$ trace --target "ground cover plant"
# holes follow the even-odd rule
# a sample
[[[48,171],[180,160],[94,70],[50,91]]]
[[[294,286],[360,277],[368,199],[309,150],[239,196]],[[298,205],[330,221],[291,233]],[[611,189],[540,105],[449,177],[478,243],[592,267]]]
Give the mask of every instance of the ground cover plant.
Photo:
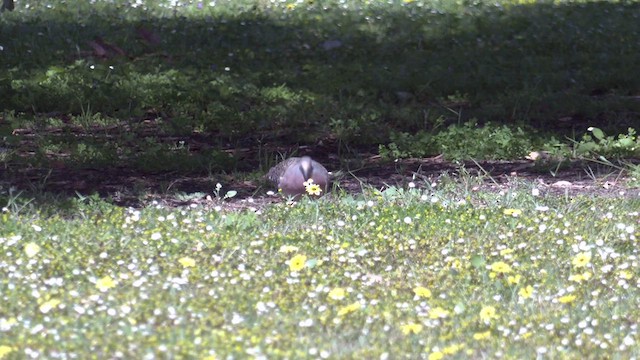
[[[112,165],[146,172],[169,171],[189,172],[255,170],[235,149],[260,148],[273,154],[299,144],[313,145],[322,140],[330,152],[350,155],[379,146],[390,158],[432,156],[443,153],[450,158],[514,159],[533,151],[579,141],[590,127],[598,127],[611,136],[628,133],[628,127],[637,127],[640,110],[637,43],[640,30],[634,18],[639,12],[637,2],[407,1],[220,1],[208,2],[186,1],[79,1],[56,3],[36,0],[20,2],[14,12],[4,12],[0,18],[2,117],[0,127],[7,169],[41,166],[53,160],[60,166],[84,169]],[[460,147],[461,139],[475,138],[478,146]],[[494,136],[473,134],[478,126]],[[632,152],[637,157],[637,140]]]
[[[234,212],[217,211],[196,206],[179,209],[151,206],[140,210],[116,207],[95,199],[82,201],[73,218],[41,215],[29,209],[17,196],[0,217],[0,274],[3,306],[0,315],[0,356],[7,358],[39,357],[50,358],[295,358],[531,358],[636,358],[638,354],[639,285],[638,247],[640,207],[638,198],[559,197],[526,184],[502,193],[479,192],[462,198],[463,189],[434,183],[431,188],[391,188],[383,192],[369,191],[357,197],[344,196],[338,201],[329,198]]]
[[[419,358],[433,360],[455,358],[636,358],[640,355],[638,242],[640,219],[638,115],[640,8],[636,1],[316,1],[24,1],[0,15],[0,296],[0,359],[45,358],[185,358],[208,359],[276,358]],[[336,172],[333,193],[318,200],[293,203],[267,193],[259,178],[279,157],[309,153]]]

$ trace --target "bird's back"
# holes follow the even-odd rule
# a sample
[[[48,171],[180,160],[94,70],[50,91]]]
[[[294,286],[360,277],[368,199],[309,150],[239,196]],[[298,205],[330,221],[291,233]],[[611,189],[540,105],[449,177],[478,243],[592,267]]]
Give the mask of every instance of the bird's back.
[[[318,185],[323,193],[328,190],[329,177],[328,172],[324,166],[316,161],[307,156],[303,157],[295,157],[289,158],[276,165],[270,169],[267,175],[268,179],[281,190],[283,194],[291,196],[303,195],[306,191],[304,184],[308,179],[304,172],[305,167],[311,169],[309,178],[313,179],[313,183]]]
[[[298,164],[301,158],[299,157],[292,157],[286,159],[272,167],[267,174],[267,178],[273,183],[277,186],[280,180],[280,178],[286,171],[289,167],[293,165]]]

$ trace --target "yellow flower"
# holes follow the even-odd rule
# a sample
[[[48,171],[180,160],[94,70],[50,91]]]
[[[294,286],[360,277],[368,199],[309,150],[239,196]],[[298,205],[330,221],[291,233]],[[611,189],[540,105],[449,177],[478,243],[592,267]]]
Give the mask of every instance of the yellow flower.
[[[309,195],[320,196],[322,192],[322,190],[320,186],[316,184],[310,186],[305,188],[306,191]]]
[[[353,312],[359,309],[360,309],[361,306],[359,302],[355,302],[351,304],[343,307],[339,310],[337,315],[339,316],[343,316]]]
[[[490,329],[489,331],[483,332],[474,333],[473,338],[476,340],[481,340],[489,338],[491,334]]]
[[[214,355],[210,355],[205,357],[201,360],[216,360],[216,357]]]
[[[488,322],[493,319],[498,317],[497,316],[495,307],[491,306],[484,306],[479,313],[480,315],[481,320]]]
[[[573,302],[576,298],[576,296],[574,295],[566,295],[559,298],[558,297],[558,302],[565,304],[565,303],[569,303]]]
[[[579,253],[572,259],[572,263],[575,268],[584,267],[591,262],[591,252],[581,252],[583,253]]]
[[[423,325],[414,323],[410,323],[403,325],[400,327],[402,332],[406,335],[411,334],[417,334],[421,332],[423,328]]]
[[[332,289],[328,294],[328,297],[333,300],[341,300],[345,298],[346,292],[344,288],[338,288],[340,287]]]
[[[45,314],[56,307],[61,303],[61,301],[57,299],[52,299],[43,303],[39,306],[39,310],[43,313]]]
[[[491,266],[491,270],[497,273],[508,273],[512,271],[512,268],[507,263],[500,261],[492,263]]]
[[[15,350],[11,347],[6,345],[0,345],[0,359],[4,358],[5,356],[14,351]]]
[[[570,275],[568,279],[569,281],[580,282],[584,280],[582,276],[582,274],[573,274],[575,275]]]
[[[462,267],[462,263],[459,259],[455,258],[450,262],[450,267],[453,269],[461,269]]]
[[[102,292],[104,292],[112,288],[116,285],[113,279],[109,276],[104,277],[97,280],[95,285],[98,290]]]
[[[183,257],[178,260],[178,262],[185,268],[194,267],[196,264],[195,260],[193,258],[189,257]]]
[[[453,355],[455,354],[464,348],[464,344],[455,344],[445,347],[442,351],[442,353],[446,355]]]
[[[510,274],[507,279],[508,283],[512,285],[517,284],[519,283],[521,279],[521,275],[517,274],[519,275],[511,276]]]
[[[440,360],[444,358],[444,354],[443,353],[439,351],[435,351],[435,352],[430,353],[428,357],[428,360]]]
[[[424,287],[420,286],[416,287],[413,290],[416,296],[426,298],[430,298],[432,295],[431,291],[428,289]]]
[[[506,209],[502,212],[506,215],[516,217],[520,216],[522,214],[522,210],[518,209]]]
[[[628,280],[632,278],[633,276],[634,275],[630,272],[626,270],[620,270],[618,276],[622,279]]]
[[[580,283],[580,282],[588,280],[592,277],[592,273],[588,272],[590,271],[585,271],[584,273],[580,274],[576,274],[569,276],[568,280]]]
[[[508,249],[504,249],[500,251],[500,255],[504,257],[505,256],[510,254],[514,252],[514,250],[512,249],[506,248]]]
[[[40,246],[32,242],[30,242],[24,246],[24,250],[27,256],[27,257],[31,258],[38,254],[41,248],[40,247]]]
[[[445,318],[449,316],[449,312],[441,307],[434,307],[436,308],[432,308],[429,312],[429,318],[432,319]]]
[[[322,190],[320,186],[316,184],[314,184],[314,180],[311,178],[304,182],[303,184],[305,188],[305,190],[309,195],[313,195],[317,196],[321,195]]]
[[[302,254],[299,254],[290,259],[289,264],[290,270],[294,272],[296,272],[302,270],[305,266],[306,261],[308,257]]]
[[[519,290],[518,295],[524,299],[526,299],[530,298],[533,294],[534,289],[531,285],[527,285],[529,286],[524,287]]]

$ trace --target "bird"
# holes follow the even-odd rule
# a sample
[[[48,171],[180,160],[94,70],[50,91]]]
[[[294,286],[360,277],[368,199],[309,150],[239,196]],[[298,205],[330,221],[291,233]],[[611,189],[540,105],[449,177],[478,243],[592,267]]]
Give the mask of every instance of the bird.
[[[329,173],[323,165],[307,156],[301,157],[292,157],[284,160],[270,169],[267,174],[267,178],[278,187],[278,189],[283,195],[290,196],[297,198],[303,194],[307,193],[307,186],[311,180],[313,185],[317,185],[321,192],[315,195],[321,195],[328,190],[329,178]]]
[[[1,7],[0,8],[0,12],[2,12],[6,10],[12,11],[15,7],[14,4],[14,0],[3,0],[3,3]]]

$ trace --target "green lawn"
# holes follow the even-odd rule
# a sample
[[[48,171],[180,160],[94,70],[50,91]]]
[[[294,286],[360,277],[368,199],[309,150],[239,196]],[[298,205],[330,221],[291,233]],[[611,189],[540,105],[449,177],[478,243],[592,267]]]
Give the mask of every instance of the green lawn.
[[[462,199],[455,188],[442,189],[370,191],[361,196],[273,205],[258,211],[221,212],[201,207],[168,210],[156,205],[136,211],[93,201],[80,206],[72,218],[40,215],[34,211],[4,209],[0,221],[0,292],[3,305],[0,311],[0,353],[14,359],[38,355],[44,358],[230,358],[511,358],[629,359],[639,356],[640,268],[638,263],[640,203],[637,196],[625,200],[581,197],[567,199],[543,192],[533,197],[530,186],[499,194],[477,193]]]
[[[590,1],[270,1],[144,2],[23,0],[0,19],[0,359],[246,359],[497,359],[630,359],[640,357],[640,269],[638,255],[640,231],[639,165],[608,162],[640,156],[640,140],[636,134],[640,104],[639,2]],[[279,152],[295,154],[300,144],[313,155],[336,155],[344,164],[339,182],[360,173],[348,166],[377,151],[388,159],[444,154],[445,159],[518,159],[534,150],[549,149],[550,155],[536,167],[548,185],[507,180],[499,192],[481,184],[491,176],[473,177],[461,164],[458,178],[436,175],[414,186],[371,189],[364,183],[362,193],[352,195],[340,189],[316,201],[272,203],[254,183]],[[579,177],[595,180],[590,188],[559,190],[548,184],[562,178],[563,157],[586,158],[599,162]],[[210,195],[215,198],[180,207],[153,202],[147,179],[184,203]],[[224,190],[197,184],[192,192],[178,192],[176,182],[205,174],[209,183],[224,182]],[[122,194],[139,196],[138,209],[113,205]],[[601,166],[617,173],[600,184]],[[597,196],[606,185],[621,192]],[[232,200],[224,196],[227,190],[239,192]]]

